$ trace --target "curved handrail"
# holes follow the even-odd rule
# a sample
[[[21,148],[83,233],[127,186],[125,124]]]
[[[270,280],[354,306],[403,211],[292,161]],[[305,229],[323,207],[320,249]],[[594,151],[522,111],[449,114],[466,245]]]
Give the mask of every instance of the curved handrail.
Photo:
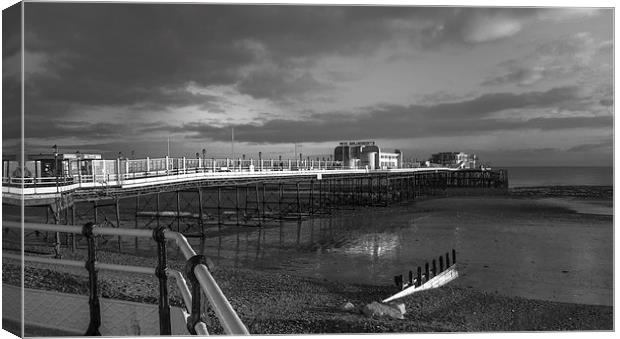
[[[194,273],[201,287],[208,299],[226,333],[236,335],[248,335],[249,332],[234,310],[210,273],[207,266],[203,264],[197,264],[194,269]],[[12,221],[3,221],[3,227],[16,228],[23,228],[25,230],[43,230],[78,234],[82,233],[82,227],[69,225],[46,224],[30,223],[23,223]],[[91,230],[94,235],[113,235],[143,237],[153,238],[153,230],[135,229],[95,227]],[[180,233],[165,229],[164,234],[165,239],[170,240],[174,240],[187,260],[197,254],[190,245],[185,237]],[[119,266],[123,265],[103,264],[98,265]]]

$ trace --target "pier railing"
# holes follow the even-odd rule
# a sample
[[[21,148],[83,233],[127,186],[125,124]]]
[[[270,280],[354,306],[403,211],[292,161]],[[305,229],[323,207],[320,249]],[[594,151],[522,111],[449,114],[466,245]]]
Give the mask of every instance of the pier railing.
[[[78,267],[86,267],[89,274],[89,294],[90,322],[86,335],[99,335],[99,328],[101,321],[97,275],[97,269],[121,271],[148,274],[155,274],[159,280],[159,312],[160,334],[165,335],[171,335],[170,307],[169,303],[167,277],[173,277],[184,302],[187,311],[186,318],[188,331],[192,334],[208,335],[206,324],[202,321],[200,312],[201,300],[201,290],[205,294],[220,323],[226,334],[237,335],[247,335],[249,332],[234,310],[209,271],[205,257],[195,252],[182,234],[160,227],[154,230],[111,228],[98,227],[90,222],[82,227],[76,226],[26,223],[3,221],[3,227],[30,230],[40,230],[78,234],[84,235],[88,241],[88,259],[86,263],[79,261],[30,256],[24,256],[7,253],[3,250],[3,257],[11,259],[21,260]],[[95,236],[111,235],[153,238],[158,243],[158,264],[156,268],[99,263],[97,259]],[[186,259],[185,273],[190,281],[192,287],[190,292],[182,273],[167,267],[166,241],[174,241]]]
[[[165,157],[161,158],[150,158],[144,159],[85,160],[73,159],[59,161],[62,168],[57,169],[57,173],[42,173],[40,161],[26,161],[22,167],[18,161],[6,161],[3,167],[3,185],[14,186],[61,186],[86,183],[102,183],[157,176],[171,176],[200,173],[237,172],[261,172],[344,169],[342,163],[338,161],[313,160],[307,159],[234,159],[228,158],[222,159],[188,158],[184,157],[180,158]]]

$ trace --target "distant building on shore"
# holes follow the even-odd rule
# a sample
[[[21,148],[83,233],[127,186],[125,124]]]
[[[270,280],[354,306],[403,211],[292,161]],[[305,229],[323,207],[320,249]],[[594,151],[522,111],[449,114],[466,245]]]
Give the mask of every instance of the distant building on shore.
[[[334,160],[343,162],[343,167],[348,168],[388,169],[395,168],[400,168],[402,164],[402,154],[399,150],[395,150],[393,153],[381,151],[374,141],[346,141],[344,142],[340,142],[334,151]]]
[[[466,153],[460,152],[441,152],[439,153],[432,154],[429,160],[430,163],[447,167],[455,168],[472,169],[476,169],[478,160],[476,155],[471,155]]]

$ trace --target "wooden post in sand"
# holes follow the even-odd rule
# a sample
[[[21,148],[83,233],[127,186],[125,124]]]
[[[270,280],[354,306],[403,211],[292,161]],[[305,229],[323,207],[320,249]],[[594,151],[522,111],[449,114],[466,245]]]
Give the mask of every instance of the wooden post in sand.
[[[418,266],[417,269],[417,278],[416,287],[419,287],[422,283],[422,271],[421,267]]]

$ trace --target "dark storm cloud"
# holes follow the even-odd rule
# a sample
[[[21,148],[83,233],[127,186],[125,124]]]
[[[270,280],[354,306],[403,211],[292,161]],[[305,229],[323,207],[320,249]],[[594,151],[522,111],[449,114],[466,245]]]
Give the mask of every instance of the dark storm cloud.
[[[3,59],[19,53],[21,49],[21,2],[14,5],[2,11],[3,16],[2,31],[2,53]]]
[[[544,92],[529,92],[520,94],[500,93],[489,94],[465,101],[433,105],[389,106],[370,108],[363,114],[353,114],[339,113],[311,115],[310,119],[300,120],[275,119],[259,124],[245,124],[235,125],[235,139],[239,141],[262,143],[314,142],[332,141],[359,136],[360,131],[368,131],[372,138],[397,138],[474,135],[503,130],[556,130],[592,127],[590,128],[612,127],[612,116],[551,118],[537,118],[526,120],[502,119],[493,117],[493,113],[509,109],[525,109],[554,107],[577,100],[575,87],[554,88]],[[189,138],[225,141],[230,139],[230,127],[217,127],[202,123],[188,123],[181,126],[155,126],[142,132],[166,131],[178,133],[186,132]]]
[[[545,79],[558,79],[590,71],[594,65],[590,64],[591,60],[597,55],[611,58],[613,51],[608,48],[614,45],[608,42],[597,42],[590,34],[584,33],[561,37],[553,41],[539,44],[532,53],[523,57],[503,61],[497,65],[501,74],[489,77],[482,82],[481,86],[493,86],[509,84],[515,84],[521,86],[530,85]]]
[[[256,98],[270,98],[276,100],[285,100],[293,95],[297,96],[306,93],[331,90],[334,86],[317,81],[311,74],[307,72],[299,76],[292,75],[279,71],[266,71],[262,70],[253,73],[249,76],[243,79],[238,85],[238,89],[242,92],[250,95]]]
[[[102,123],[78,122],[59,120],[46,121],[39,120],[27,123],[25,127],[25,136],[28,138],[61,138],[70,136],[77,138],[82,138],[92,140],[103,138],[114,138],[131,136],[134,130],[133,127],[125,123]]]
[[[26,3],[26,50],[47,56],[39,67],[43,70],[28,82],[27,100],[34,107],[44,107],[47,102],[90,105],[123,105],[162,100],[159,89],[163,87],[174,88],[192,82],[201,86],[238,84],[241,91],[256,97],[281,99],[283,92],[290,95],[327,88],[309,74],[291,78],[285,71],[276,74],[254,73],[246,77],[240,73],[240,68],[260,61],[262,57],[251,47],[254,42],[264,47],[275,66],[288,66],[300,62],[311,63],[320,55],[355,55],[372,52],[396,34],[404,34],[413,41],[430,45],[440,45],[447,42],[464,42],[468,37],[461,32],[470,32],[480,19],[488,16],[506,18],[532,16],[534,11],[527,9],[484,9],[399,7],[277,6],[173,4],[49,3]],[[442,27],[440,34],[428,35],[425,28]],[[413,23],[416,28],[398,28],[397,22]],[[258,80],[266,82],[259,86]]]
[[[357,8],[353,12],[337,7],[277,6],[168,5],[90,4],[62,4],[28,3],[26,30],[35,38],[27,40],[27,50],[58,56],[65,55],[63,62],[53,61],[46,65],[56,76],[44,74],[32,82],[34,99],[89,104],[119,104],[139,102],[152,98],[144,95],[154,88],[181,86],[191,81],[201,85],[234,84],[243,78],[238,72],[240,66],[251,64],[256,58],[255,53],[244,41],[255,41],[265,46],[273,57],[284,62],[293,57],[311,58],[315,55],[327,53],[344,53],[351,54],[376,45],[387,32],[381,24],[382,16],[402,16],[398,10],[375,11],[368,8]],[[242,89],[255,90],[255,86],[246,86]],[[274,82],[273,86],[284,86]],[[159,96],[155,91],[151,97]]]
[[[606,140],[608,141],[600,142],[601,143],[584,144],[575,146],[568,149],[569,152],[587,152],[605,150],[612,150],[613,148],[613,140]]]
[[[539,81],[544,77],[546,73],[544,69],[519,68],[510,71],[505,74],[487,79],[480,84],[483,86],[495,86],[507,84],[515,84],[521,86],[526,85],[530,85]]]
[[[2,52],[3,64],[2,69],[3,73],[2,82],[2,133],[5,143],[10,139],[17,139],[21,138],[21,80],[20,63],[18,62],[21,58],[21,3],[19,3],[3,10],[2,35]],[[16,149],[10,151],[17,153]]]

